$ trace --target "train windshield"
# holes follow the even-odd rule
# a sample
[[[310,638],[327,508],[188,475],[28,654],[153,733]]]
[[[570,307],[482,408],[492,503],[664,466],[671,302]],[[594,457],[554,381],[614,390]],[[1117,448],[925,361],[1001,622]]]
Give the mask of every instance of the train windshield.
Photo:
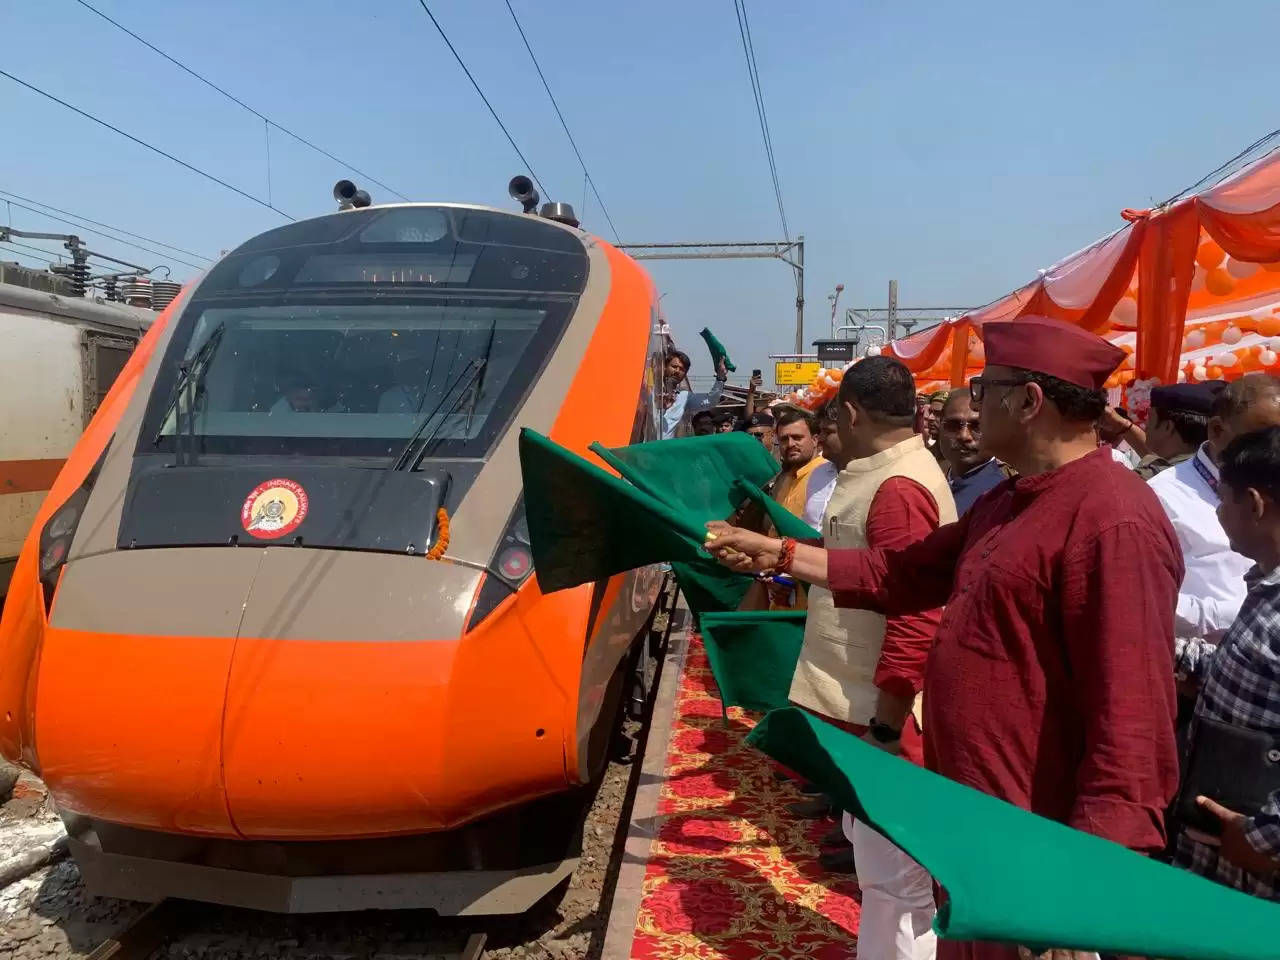
[[[458,208],[402,207],[346,213],[285,227],[253,240],[220,263],[201,284],[180,318],[151,399],[138,452],[194,448],[204,454],[369,457],[395,457],[414,434],[431,437],[433,456],[483,457],[510,421],[566,326],[586,278],[587,261],[581,240],[569,232],[530,218]]]

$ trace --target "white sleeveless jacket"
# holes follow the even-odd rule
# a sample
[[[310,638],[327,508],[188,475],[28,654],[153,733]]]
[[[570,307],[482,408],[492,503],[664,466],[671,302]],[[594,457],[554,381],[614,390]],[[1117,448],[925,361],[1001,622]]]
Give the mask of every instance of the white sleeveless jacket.
[[[790,689],[790,700],[830,718],[861,725],[869,724],[875,712],[877,693],[873,680],[885,635],[886,617],[868,610],[836,608],[830,590],[814,586],[810,590],[803,646]],[[925,487],[937,505],[942,525],[957,520],[953,498],[940,467],[918,434],[870,457],[852,460],[840,474],[825,513],[822,532],[826,548],[865,548],[867,519],[871,503],[880,486],[891,477],[906,477]],[[914,711],[920,716],[919,697]]]

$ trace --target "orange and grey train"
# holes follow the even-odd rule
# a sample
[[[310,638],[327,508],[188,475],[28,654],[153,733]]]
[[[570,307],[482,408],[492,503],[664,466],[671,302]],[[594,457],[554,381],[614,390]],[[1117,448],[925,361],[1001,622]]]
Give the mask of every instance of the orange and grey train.
[[[652,281],[631,257],[579,229],[568,208],[538,203],[525,177],[511,183],[524,213],[455,203],[371,205],[344,180],[335,189],[343,210],[264,232],[225,256],[157,318],[56,480],[21,554],[0,624],[0,751],[42,776],[67,826],[73,853],[91,892],[142,900],[176,897],[295,912],[426,906],[445,914],[520,912],[563,882],[575,865],[586,804],[606,760],[632,655],[649,628],[659,589],[655,568],[544,596],[532,574],[517,451],[518,427],[529,426],[580,452],[596,439],[613,446],[655,437],[663,334]]]

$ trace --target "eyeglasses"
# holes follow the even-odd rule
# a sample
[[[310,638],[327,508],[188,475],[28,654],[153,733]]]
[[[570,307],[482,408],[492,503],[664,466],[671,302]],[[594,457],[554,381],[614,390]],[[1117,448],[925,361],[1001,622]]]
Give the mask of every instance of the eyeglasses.
[[[980,427],[978,419],[970,420],[955,418],[946,418],[941,421],[941,425],[943,429],[949,432],[958,433],[967,428],[972,433],[977,435],[980,431]]]
[[[982,404],[985,392],[988,387],[1003,386],[1021,386],[1031,381],[1026,377],[1001,379],[978,376],[971,379],[969,385],[971,399],[974,404]]]

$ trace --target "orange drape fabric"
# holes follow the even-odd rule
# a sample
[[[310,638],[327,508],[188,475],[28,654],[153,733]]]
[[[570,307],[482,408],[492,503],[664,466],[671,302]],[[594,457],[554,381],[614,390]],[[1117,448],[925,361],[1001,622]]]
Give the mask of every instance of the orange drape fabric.
[[[883,351],[904,361],[919,381],[949,379],[960,384],[981,364],[982,354],[970,355],[968,333],[970,329],[981,339],[985,322],[1015,322],[1023,316],[1042,315],[1061,319],[1100,333],[1111,333],[1111,317],[1137,274],[1136,377],[1176,381],[1195,264],[1196,249],[1206,234],[1234,260],[1255,263],[1280,263],[1280,154],[1277,150],[1202,193],[1153,211],[1125,209],[1121,216],[1130,223],[1126,236],[1112,235],[1051,268],[1029,284],[988,305],[941,326],[887,346]],[[1266,277],[1245,279],[1248,273],[1236,273],[1236,293],[1197,294],[1200,311],[1230,312],[1233,300],[1256,309],[1256,297],[1270,286]]]
[[[1184,201],[1169,208],[1153,213],[1147,221],[1139,257],[1138,313],[1136,359],[1138,378],[1155,377],[1166,383],[1175,382],[1199,232],[1199,224],[1194,201]]]
[[[1234,259],[1255,262],[1272,262],[1280,260],[1280,203],[1255,213],[1227,213],[1217,210],[1207,201],[1196,203],[1199,220],[1207,234],[1213,239]]]
[[[954,331],[951,356],[951,384],[955,387],[965,386],[969,354],[970,332],[970,325],[966,322],[957,325]]]

